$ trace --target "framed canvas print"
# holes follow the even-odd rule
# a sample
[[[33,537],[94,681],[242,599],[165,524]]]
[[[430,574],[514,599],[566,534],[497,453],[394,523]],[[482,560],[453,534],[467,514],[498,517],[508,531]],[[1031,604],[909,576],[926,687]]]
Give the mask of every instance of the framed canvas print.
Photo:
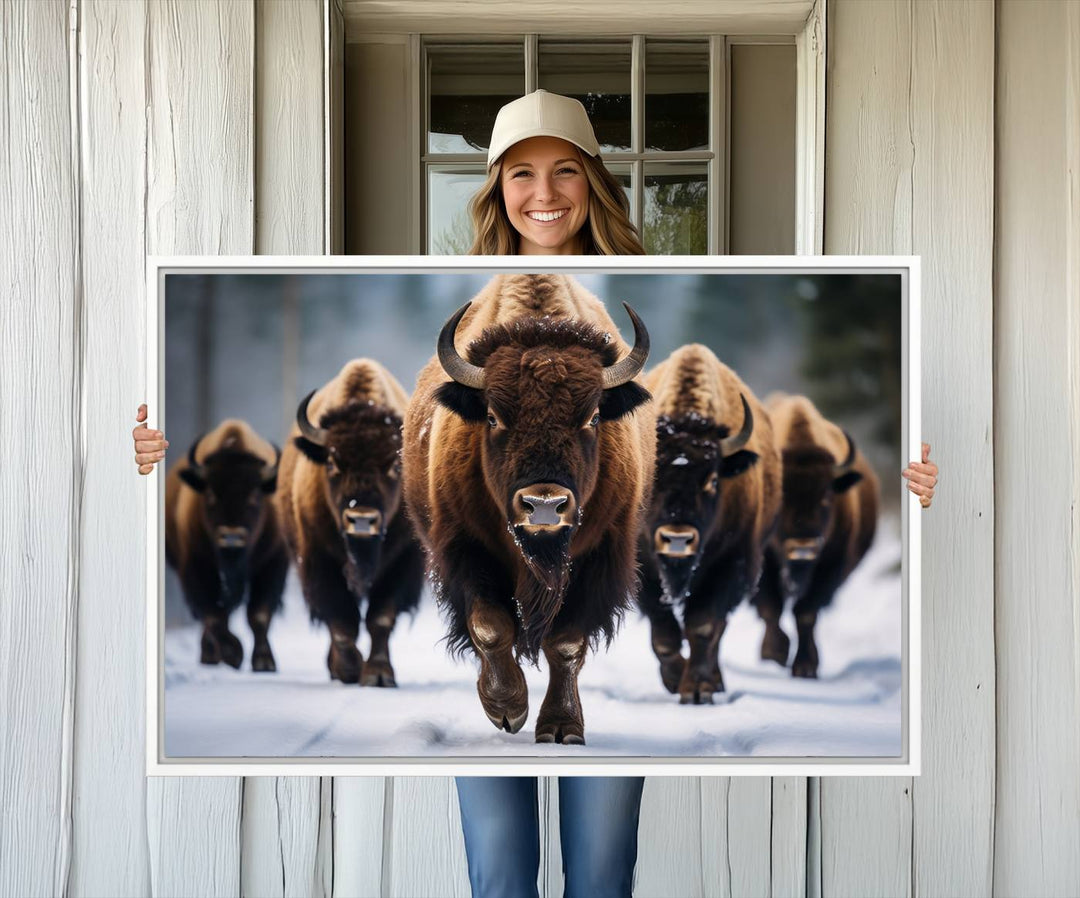
[[[149,492],[147,644],[148,773],[169,775],[604,774],[740,775],[917,774],[919,770],[919,505],[898,476],[905,460],[919,457],[919,269],[916,257],[552,257],[487,257],[364,257],[150,258],[148,381],[171,449]]]

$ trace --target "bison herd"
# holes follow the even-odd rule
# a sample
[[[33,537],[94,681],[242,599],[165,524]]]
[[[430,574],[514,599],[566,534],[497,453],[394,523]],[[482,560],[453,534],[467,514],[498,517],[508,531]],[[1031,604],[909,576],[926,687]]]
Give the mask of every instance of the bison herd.
[[[548,661],[548,688],[535,721],[536,742],[584,744],[584,720],[577,680],[589,649],[610,644],[623,614],[635,604],[648,617],[662,684],[683,703],[707,703],[725,687],[717,658],[728,615],[744,598],[753,602],[766,626],[760,656],[787,665],[790,641],[778,624],[785,601],[793,603],[798,639],[791,674],[817,677],[816,619],[873,541],[879,498],[879,481],[850,437],[801,396],[776,395],[763,405],[737,374],[703,345],[685,345],[646,373],[650,337],[644,322],[626,305],[635,336],[629,346],[600,300],[567,275],[508,275],[495,278],[447,321],[411,398],[384,366],[357,358],[299,404],[292,433],[281,451],[235,418],[199,438],[169,473],[166,488],[166,559],[179,575],[186,603],[203,625],[200,661],[241,666],[243,647],[227,626],[230,613],[244,601],[254,640],[252,670],[276,670],[266,631],[281,599],[289,561],[295,565],[311,617],[329,628],[329,677],[360,685],[395,686],[388,644],[398,613],[416,609],[426,574],[447,621],[450,650],[477,656],[479,702],[494,726],[515,734],[528,718],[529,696],[520,661]],[[362,610],[372,645],[365,660],[357,645]]]

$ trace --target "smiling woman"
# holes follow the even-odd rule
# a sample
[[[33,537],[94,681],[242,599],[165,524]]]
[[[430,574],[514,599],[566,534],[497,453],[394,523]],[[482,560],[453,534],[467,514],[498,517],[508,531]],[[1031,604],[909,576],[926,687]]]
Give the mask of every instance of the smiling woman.
[[[474,232],[470,255],[644,255],[644,249],[629,216],[629,204],[621,185],[600,160],[599,147],[584,107],[575,99],[538,90],[503,106],[495,121],[488,154],[488,178],[469,204]]]
[[[552,254],[581,254],[582,244],[581,229],[588,215],[589,188],[578,150],[561,138],[539,136],[527,139],[508,149],[501,166],[500,181],[504,206],[511,224],[519,235],[519,253],[525,255]]]

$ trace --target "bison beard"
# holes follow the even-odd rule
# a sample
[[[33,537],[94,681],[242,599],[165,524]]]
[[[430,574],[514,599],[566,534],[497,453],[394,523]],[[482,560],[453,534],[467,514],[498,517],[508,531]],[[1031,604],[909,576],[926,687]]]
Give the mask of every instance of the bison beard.
[[[680,599],[689,596],[691,582],[700,562],[699,556],[685,558],[660,560],[658,564],[659,577],[663,591],[662,601],[670,606]]]
[[[355,537],[345,536],[346,560],[342,570],[350,592],[359,599],[366,596],[377,571],[382,548],[383,540],[370,537]]]
[[[511,531],[527,568],[517,579],[515,586],[515,599],[521,624],[518,640],[519,653],[536,663],[542,642],[562,606],[570,578],[572,568],[569,549],[571,533],[567,527],[554,534],[527,535],[522,527],[514,527]]]

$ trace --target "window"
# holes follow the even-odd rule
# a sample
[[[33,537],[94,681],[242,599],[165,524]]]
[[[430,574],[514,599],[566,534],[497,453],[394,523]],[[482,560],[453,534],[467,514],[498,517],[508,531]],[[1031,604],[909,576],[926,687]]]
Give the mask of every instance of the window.
[[[725,252],[726,191],[726,83],[725,40],[721,37],[653,37],[585,38],[528,36],[469,42],[425,39],[422,49],[422,105],[424,116],[421,160],[423,193],[424,252],[436,254],[465,253],[472,239],[466,203],[485,178],[487,143],[497,110],[506,102],[537,87],[575,97],[583,103],[594,126],[605,164],[623,183],[631,205],[631,217],[642,233],[646,251],[655,254]]]

